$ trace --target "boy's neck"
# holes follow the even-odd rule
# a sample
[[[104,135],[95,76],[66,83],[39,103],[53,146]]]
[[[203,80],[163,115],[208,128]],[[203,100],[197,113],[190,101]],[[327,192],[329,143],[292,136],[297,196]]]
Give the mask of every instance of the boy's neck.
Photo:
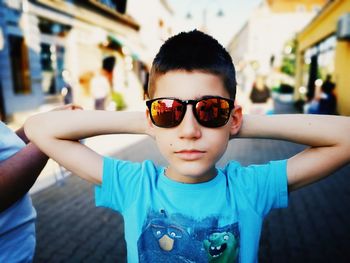
[[[214,165],[209,171],[208,171],[201,175],[184,175],[174,170],[170,167],[170,166],[165,169],[164,175],[168,177],[168,178],[172,180],[180,183],[191,184],[205,183],[215,178],[217,174],[217,170]]]

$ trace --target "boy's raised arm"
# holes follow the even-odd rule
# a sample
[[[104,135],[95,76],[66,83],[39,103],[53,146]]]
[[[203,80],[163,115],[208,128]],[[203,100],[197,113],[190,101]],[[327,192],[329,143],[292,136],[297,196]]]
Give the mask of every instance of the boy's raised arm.
[[[309,145],[310,147],[298,154],[292,157],[288,160],[287,169],[289,189],[293,190],[321,179],[325,177],[350,161],[350,118],[342,116],[312,115],[304,115],[295,114],[291,115],[255,116],[244,116],[243,124],[239,135],[240,137],[261,138],[280,139],[302,144]]]
[[[29,118],[25,124],[25,132],[29,139],[37,145],[43,152],[75,174],[95,184],[100,184],[102,180],[102,172],[103,160],[102,156],[92,150],[79,142],[80,139],[99,135],[120,133],[143,134],[147,133],[146,117],[144,112],[119,112],[74,110],[76,111],[58,111],[39,114]]]

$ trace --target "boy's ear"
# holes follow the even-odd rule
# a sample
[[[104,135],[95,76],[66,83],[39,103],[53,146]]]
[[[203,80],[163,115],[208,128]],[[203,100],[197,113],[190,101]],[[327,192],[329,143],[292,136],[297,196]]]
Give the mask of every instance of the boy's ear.
[[[232,137],[238,134],[242,125],[243,116],[242,113],[242,107],[236,104],[235,105],[235,106],[232,112],[231,111],[231,115],[232,121],[230,131],[230,136]]]
[[[147,134],[153,138],[155,137],[154,132],[154,126],[151,119],[149,110],[147,108],[145,114],[146,114],[147,126]]]

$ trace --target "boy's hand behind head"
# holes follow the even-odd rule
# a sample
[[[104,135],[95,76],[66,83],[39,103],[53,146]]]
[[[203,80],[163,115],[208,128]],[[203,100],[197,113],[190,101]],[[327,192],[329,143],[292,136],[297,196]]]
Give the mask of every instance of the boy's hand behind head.
[[[54,111],[71,110],[83,110],[83,109],[80,105],[72,104],[66,104],[68,105],[64,105],[56,107],[50,110],[50,111]],[[16,131],[17,134],[26,144],[29,143],[30,140],[27,137],[24,131],[24,127],[23,126]]]

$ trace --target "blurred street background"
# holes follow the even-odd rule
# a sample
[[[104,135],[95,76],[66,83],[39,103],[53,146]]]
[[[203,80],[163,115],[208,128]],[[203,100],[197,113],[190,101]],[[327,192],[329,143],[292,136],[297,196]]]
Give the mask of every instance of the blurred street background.
[[[95,109],[102,91],[95,91],[96,76],[108,76],[105,110],[143,110],[149,71],[153,58],[161,45],[166,39],[179,32],[198,29],[214,36],[231,54],[237,73],[237,100],[246,113],[261,114],[298,113],[323,113],[350,116],[350,0],[344,0],[161,0],[0,0],[0,118],[14,130],[20,127],[29,116],[68,103],[76,103],[87,109]],[[94,206],[92,186],[74,176],[54,162],[50,160],[31,191],[38,214],[37,232],[39,237],[35,262],[125,262],[125,247],[123,239],[123,222],[118,214]],[[350,262],[349,249],[350,245],[349,184],[350,168],[346,167],[332,177],[291,195],[290,208],[271,213],[264,226],[260,254],[261,262]],[[160,164],[165,164],[152,141],[144,136],[110,135],[85,140],[86,144],[102,154],[138,161],[148,158]],[[232,142],[223,160],[236,159],[246,164],[288,157],[300,150],[302,146],[283,142],[238,140]],[[105,60],[114,57],[115,63],[111,70],[106,70]]]

